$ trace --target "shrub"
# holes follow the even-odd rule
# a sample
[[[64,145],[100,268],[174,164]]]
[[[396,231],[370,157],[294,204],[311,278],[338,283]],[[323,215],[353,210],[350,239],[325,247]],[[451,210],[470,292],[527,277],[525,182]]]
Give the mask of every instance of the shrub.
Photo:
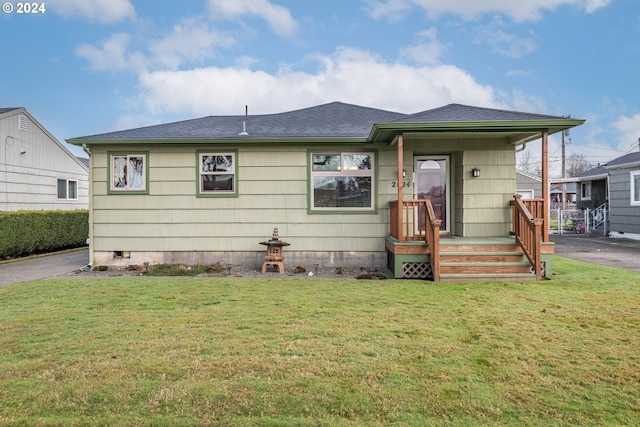
[[[13,257],[46,252],[85,245],[89,229],[87,210],[66,211],[56,210],[54,211],[32,211],[0,212],[0,258],[4,259]]]

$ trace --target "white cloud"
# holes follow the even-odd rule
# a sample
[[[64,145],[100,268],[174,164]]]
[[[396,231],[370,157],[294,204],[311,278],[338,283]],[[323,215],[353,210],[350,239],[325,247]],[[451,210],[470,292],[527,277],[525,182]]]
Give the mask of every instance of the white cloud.
[[[413,0],[365,0],[369,6],[369,13],[372,18],[377,20],[384,19],[392,21],[398,21],[410,10],[413,4]]]
[[[622,115],[611,125],[618,133],[618,148],[623,151],[629,151],[633,149],[637,150],[640,139],[640,113],[639,113],[629,117]]]
[[[489,44],[492,48],[493,52],[512,58],[519,58],[535,51],[538,47],[535,35],[531,34],[524,36],[520,36],[512,33],[508,33],[503,30],[506,26],[501,18],[496,18],[488,25],[482,26],[477,29],[475,35],[475,42]]]
[[[192,62],[196,62],[215,57],[214,48],[218,46],[229,47],[235,43],[234,39],[230,36],[212,29],[200,18],[187,18],[180,23],[174,26],[172,33],[161,40],[150,43],[150,49],[155,56],[157,65],[167,67],[171,69],[177,69],[182,63],[185,60]]]
[[[128,52],[128,46],[130,42],[130,36],[124,33],[117,33],[112,35],[102,43],[101,47],[96,47],[85,43],[79,46],[76,50],[76,54],[80,57],[88,61],[92,69],[104,71],[105,70],[117,70],[136,69],[143,68],[148,60],[139,52]]]
[[[129,0],[46,0],[47,7],[59,14],[69,17],[79,17],[93,22],[112,23],[127,19],[135,19],[136,15],[135,9]]]
[[[248,104],[252,114],[271,113],[305,107],[327,102],[340,101],[410,113],[441,106],[453,102],[458,102],[484,106],[502,107],[491,87],[482,85],[466,72],[454,66],[446,65],[413,67],[399,63],[386,63],[370,52],[340,47],[333,55],[315,57],[320,65],[316,73],[298,72],[285,67],[273,74],[245,69],[208,67],[184,71],[162,71],[141,73],[139,80],[141,101],[146,109],[153,114],[187,114],[199,116],[214,114],[242,114],[243,106]]]
[[[564,5],[572,5],[584,9],[586,13],[592,13],[599,9],[607,6],[612,0],[372,0],[368,2],[371,6],[370,15],[376,19],[386,19],[397,20],[400,14],[406,13],[410,8],[410,4],[423,8],[432,19],[444,14],[450,14],[457,15],[465,19],[474,19],[483,14],[496,13],[507,15],[516,21],[532,21],[539,20],[544,10],[552,10]]]
[[[234,19],[246,15],[256,16],[265,20],[270,26],[274,32],[282,36],[293,36],[296,32],[299,24],[293,18],[290,12],[287,8],[280,6],[271,4],[268,0],[209,0],[209,6],[211,13],[212,19]]]
[[[424,64],[436,64],[440,62],[440,56],[446,51],[446,47],[437,40],[437,30],[434,28],[422,31],[418,35],[421,40],[417,43],[408,47],[401,49],[401,55],[417,63]]]

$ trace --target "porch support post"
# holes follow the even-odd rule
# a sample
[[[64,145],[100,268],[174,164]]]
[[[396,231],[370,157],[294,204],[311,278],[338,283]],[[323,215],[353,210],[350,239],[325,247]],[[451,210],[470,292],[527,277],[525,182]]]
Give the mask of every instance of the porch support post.
[[[543,216],[542,239],[543,242],[549,242],[549,235],[550,213],[549,215],[550,201],[549,174],[548,167],[548,130],[544,130],[542,133],[542,195],[543,201],[542,212]]]
[[[398,167],[397,176],[397,201],[398,199],[397,208],[397,225],[398,235],[397,237],[399,242],[403,242],[405,239],[403,227],[403,177],[403,134],[399,133],[397,137],[397,163]]]

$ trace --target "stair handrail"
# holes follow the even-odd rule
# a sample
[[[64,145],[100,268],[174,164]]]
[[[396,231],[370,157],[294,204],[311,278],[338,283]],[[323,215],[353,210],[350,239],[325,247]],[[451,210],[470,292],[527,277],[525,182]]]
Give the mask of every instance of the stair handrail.
[[[521,199],[521,195],[516,194],[512,203],[512,226],[516,241],[520,246],[533,268],[537,280],[542,280],[542,262],[541,255],[543,219],[534,217],[525,205]]]
[[[425,235],[426,242],[428,246],[430,255],[430,262],[434,281],[440,281],[440,228],[442,220],[436,218],[430,198],[424,200],[426,205],[425,214],[425,222],[426,226]]]
[[[593,220],[592,222],[593,228],[595,228],[600,225],[604,223],[605,223],[607,216],[607,211],[608,207],[606,202],[593,209],[591,212]]]

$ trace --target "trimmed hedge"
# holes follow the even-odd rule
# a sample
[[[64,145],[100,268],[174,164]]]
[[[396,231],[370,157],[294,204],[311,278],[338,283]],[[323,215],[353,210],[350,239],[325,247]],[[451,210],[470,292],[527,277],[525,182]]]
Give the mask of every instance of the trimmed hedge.
[[[0,259],[22,256],[38,253],[44,253],[68,248],[85,246],[88,235],[89,227],[87,210],[80,210],[68,211],[57,210],[53,211],[32,211],[0,212]]]

